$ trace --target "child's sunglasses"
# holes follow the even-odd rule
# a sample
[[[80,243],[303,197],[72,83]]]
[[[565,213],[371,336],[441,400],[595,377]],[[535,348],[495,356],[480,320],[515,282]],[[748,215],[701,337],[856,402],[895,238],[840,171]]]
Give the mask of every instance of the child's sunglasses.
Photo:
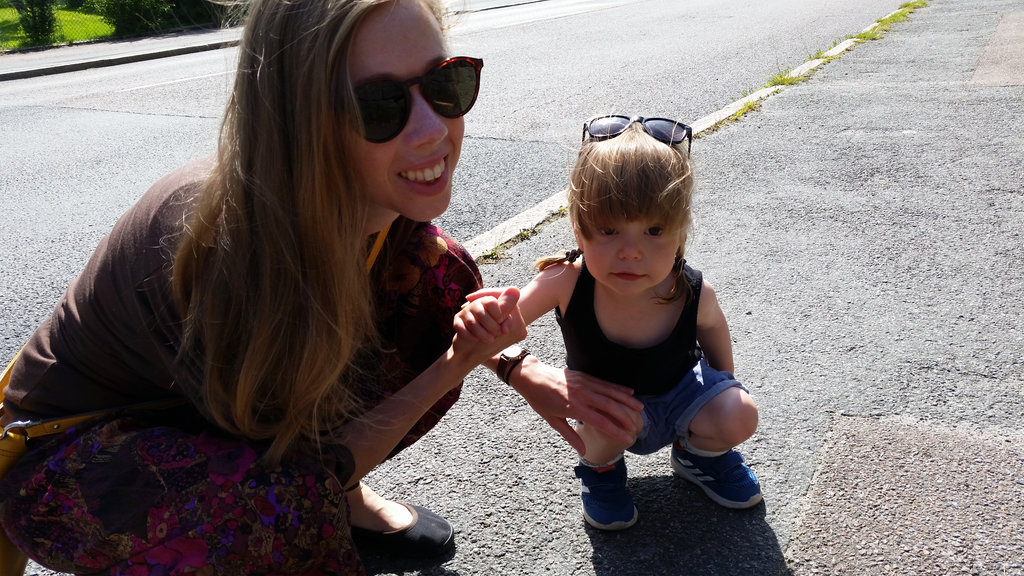
[[[466,57],[454,57],[441,62],[421,76],[402,81],[388,78],[371,80],[354,88],[362,121],[365,139],[376,144],[391,140],[401,133],[410,116],[412,99],[410,88],[418,84],[424,98],[438,114],[446,118],[458,118],[467,113],[473,106],[477,97],[480,83],[480,71],[483,65],[482,59]]]
[[[593,118],[584,123],[582,140],[603,141],[620,135],[634,122],[641,124],[647,134],[664,143],[674,145],[687,141],[687,153],[689,154],[692,141],[692,128],[684,123],[664,118],[647,118],[639,116],[607,115]]]

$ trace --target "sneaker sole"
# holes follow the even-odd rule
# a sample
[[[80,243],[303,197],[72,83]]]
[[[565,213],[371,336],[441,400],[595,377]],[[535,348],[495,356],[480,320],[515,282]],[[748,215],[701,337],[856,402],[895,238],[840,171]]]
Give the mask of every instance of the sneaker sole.
[[[760,492],[746,501],[734,501],[723,498],[708,487],[695,475],[690,470],[680,463],[676,457],[672,455],[671,460],[672,469],[675,475],[689,481],[701,489],[708,497],[721,506],[732,509],[744,509],[752,507],[756,505],[762,501],[763,496]]]
[[[634,511],[633,518],[628,521],[619,521],[607,524],[599,523],[588,515],[585,509],[583,509],[583,515],[586,522],[594,528],[606,531],[618,531],[626,529],[634,525],[638,519],[638,512],[634,505]]]

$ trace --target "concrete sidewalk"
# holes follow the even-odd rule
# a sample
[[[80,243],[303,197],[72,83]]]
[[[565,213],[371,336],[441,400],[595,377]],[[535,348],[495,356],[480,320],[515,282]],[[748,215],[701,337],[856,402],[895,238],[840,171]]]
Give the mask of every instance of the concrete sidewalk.
[[[241,26],[221,29],[201,28],[124,40],[89,42],[43,49],[0,53],[0,81],[34,77],[128,63],[227,47],[237,45],[242,31]],[[530,3],[538,0],[445,0],[445,6],[456,13],[460,11],[479,12],[501,7]]]
[[[84,43],[37,50],[20,51],[0,54],[0,81],[28,78],[105,66],[109,66],[221,48],[236,45],[241,35],[241,27],[220,29],[198,29],[125,40]]]

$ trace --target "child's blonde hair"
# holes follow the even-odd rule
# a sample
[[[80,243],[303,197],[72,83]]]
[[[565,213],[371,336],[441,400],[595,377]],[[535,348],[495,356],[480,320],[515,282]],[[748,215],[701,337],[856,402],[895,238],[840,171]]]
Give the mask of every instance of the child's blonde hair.
[[[620,135],[601,141],[584,140],[571,173],[568,191],[568,213],[573,230],[588,240],[601,229],[616,222],[646,219],[657,221],[667,234],[678,234],[679,242],[675,267],[676,281],[671,293],[662,298],[668,303],[689,296],[690,290],[682,270],[688,233],[692,222],[691,204],[694,187],[694,176],[686,142],[675,145],[666,144],[648,135],[641,124],[634,122]],[[565,255],[543,258],[534,265],[541,270],[558,263],[574,260],[578,251],[571,251]]]

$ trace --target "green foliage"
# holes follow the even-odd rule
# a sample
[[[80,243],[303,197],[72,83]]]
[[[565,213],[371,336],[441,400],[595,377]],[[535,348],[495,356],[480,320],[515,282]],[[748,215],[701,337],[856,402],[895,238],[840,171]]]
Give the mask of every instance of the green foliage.
[[[928,0],[916,0],[901,5],[899,10],[887,17],[880,20],[869,30],[850,37],[863,41],[877,40],[883,37],[886,32],[891,28],[892,24],[908,20],[910,15],[919,8],[925,8],[928,4]]]
[[[19,20],[21,28],[24,32],[30,45],[44,45],[51,44],[56,38],[56,18],[53,0],[22,0],[23,7],[19,12]]]
[[[178,25],[182,26],[201,25],[214,23],[219,25],[225,20],[227,11],[230,3],[224,2],[215,2],[208,0],[175,0],[172,9],[173,18]]]
[[[98,11],[103,20],[114,28],[116,36],[131,36],[164,29],[171,13],[171,4],[165,0],[96,0]]]
[[[760,101],[754,101],[750,102],[746,102],[736,113],[729,117],[729,120],[735,121],[740,119],[744,115],[749,113],[760,109],[761,105]]]
[[[64,0],[64,9],[68,11],[78,12],[86,14],[98,14],[98,9],[96,0]]]
[[[789,69],[779,72],[769,80],[765,87],[792,85],[805,81],[808,78],[804,75],[796,76],[791,75]]]
[[[917,9],[926,7],[929,3],[929,0],[913,0],[915,1],[908,2],[900,6],[900,8],[909,12],[912,12]]]
[[[24,41],[24,35],[21,30],[17,12],[12,8],[0,8],[0,50],[8,50],[14,48]]]
[[[57,10],[55,14],[57,23],[55,37],[58,42],[75,42],[109,37],[113,35],[113,28],[107,24],[97,15],[79,13],[62,10]],[[18,15],[13,8],[0,8],[0,50],[12,50],[32,46],[27,36],[21,28]]]
[[[61,35],[66,42],[73,42],[98,39],[113,36],[114,28],[108,24],[99,15],[78,12],[64,11],[57,11],[58,26],[61,30]]]

